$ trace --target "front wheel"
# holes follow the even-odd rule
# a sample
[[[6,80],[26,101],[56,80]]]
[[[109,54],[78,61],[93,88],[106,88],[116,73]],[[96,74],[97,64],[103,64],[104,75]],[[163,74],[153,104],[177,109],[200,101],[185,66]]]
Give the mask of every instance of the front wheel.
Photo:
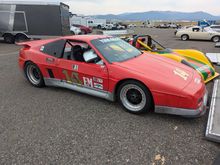
[[[148,112],[152,106],[152,98],[149,90],[141,83],[137,81],[131,80],[130,80],[121,84],[118,89],[117,93],[117,97],[119,102],[125,109],[127,111],[134,114],[139,114]]]
[[[212,39],[212,41],[216,43],[220,41],[220,36],[214,36]]]
[[[44,82],[43,76],[39,68],[38,67],[38,66],[31,62],[28,62],[25,66],[24,71],[27,79],[33,86],[38,87],[43,87],[45,85]]]

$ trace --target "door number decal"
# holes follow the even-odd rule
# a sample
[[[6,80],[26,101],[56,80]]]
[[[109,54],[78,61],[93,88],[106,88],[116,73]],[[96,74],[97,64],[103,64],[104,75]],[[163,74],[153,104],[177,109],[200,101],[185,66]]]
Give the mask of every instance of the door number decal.
[[[67,70],[63,70],[62,72],[65,76],[66,82],[72,84],[76,84],[83,85],[87,87],[94,88],[101,90],[103,90],[103,80],[104,79],[95,77],[91,78],[87,77],[82,77],[82,80],[80,80],[79,75],[77,72],[72,72],[71,75],[69,74]]]
[[[72,72],[71,75],[69,75],[67,70],[63,70],[62,72],[65,76],[66,80],[68,83],[72,83],[81,84],[82,86],[82,81],[80,80],[77,72]]]

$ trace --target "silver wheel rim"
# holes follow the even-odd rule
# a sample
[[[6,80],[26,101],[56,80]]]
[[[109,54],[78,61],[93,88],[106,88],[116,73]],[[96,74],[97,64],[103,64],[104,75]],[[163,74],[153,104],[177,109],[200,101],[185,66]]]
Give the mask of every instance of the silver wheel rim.
[[[28,65],[27,68],[26,72],[27,74],[28,79],[29,79],[32,84],[37,85],[40,83],[40,74],[36,66],[32,65]]]
[[[147,100],[146,101],[146,96],[144,92],[139,86],[132,84],[128,84],[124,86],[123,87],[120,92],[120,99],[122,103],[126,108],[127,109],[134,112],[137,112],[141,110],[145,107]],[[133,104],[130,100],[129,102],[128,96],[128,92],[131,90],[137,91],[141,97],[141,99],[140,103],[136,104]]]
[[[183,35],[185,36],[182,36],[182,40],[185,40],[183,41],[187,40],[187,36]]]
[[[213,40],[214,42],[218,42],[219,41],[219,37],[214,37]]]

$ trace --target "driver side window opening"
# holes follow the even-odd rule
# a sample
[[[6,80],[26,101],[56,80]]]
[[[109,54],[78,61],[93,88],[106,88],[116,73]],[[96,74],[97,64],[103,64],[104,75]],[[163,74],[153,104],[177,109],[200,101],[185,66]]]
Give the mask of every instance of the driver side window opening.
[[[96,53],[88,44],[84,42],[74,41],[67,41],[64,49],[63,58],[69,60],[77,61],[80,62],[93,63],[101,65],[105,63],[101,60],[101,59]]]

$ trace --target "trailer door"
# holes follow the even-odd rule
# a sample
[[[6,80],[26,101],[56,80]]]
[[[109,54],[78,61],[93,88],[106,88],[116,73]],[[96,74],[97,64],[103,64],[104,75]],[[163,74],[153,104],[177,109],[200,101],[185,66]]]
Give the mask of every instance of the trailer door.
[[[62,3],[61,2],[60,7],[61,17],[62,35],[68,35],[72,34],[70,32],[70,17],[69,10],[69,6],[66,5]]]

